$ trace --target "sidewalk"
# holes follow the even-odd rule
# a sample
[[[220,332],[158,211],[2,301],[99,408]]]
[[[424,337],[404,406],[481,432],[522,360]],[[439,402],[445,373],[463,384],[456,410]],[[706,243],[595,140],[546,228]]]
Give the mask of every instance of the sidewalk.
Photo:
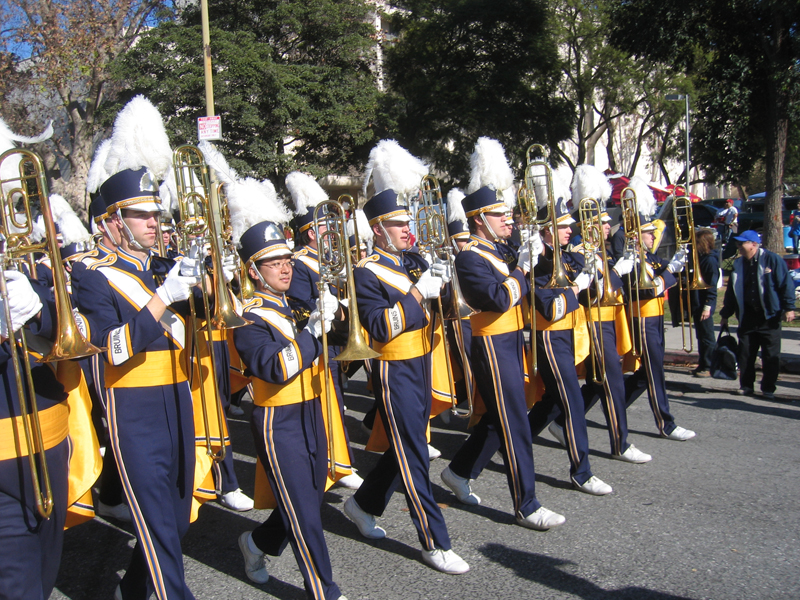
[[[683,345],[681,329],[666,323],[665,330],[665,364],[678,365],[696,366],[698,362],[697,344],[694,329],[692,331],[694,349],[693,353],[686,353],[683,349]],[[783,327],[782,331],[781,354],[781,373],[787,373],[800,374],[800,329]],[[719,325],[715,325],[715,336],[719,336]],[[736,336],[735,326],[731,331],[732,335]],[[761,364],[759,359],[757,367]],[[689,341],[687,337],[687,346]]]

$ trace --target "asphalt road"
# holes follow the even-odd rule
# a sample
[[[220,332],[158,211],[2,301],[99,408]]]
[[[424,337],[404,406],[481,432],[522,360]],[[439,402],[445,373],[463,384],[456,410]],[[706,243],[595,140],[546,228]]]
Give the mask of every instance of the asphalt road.
[[[419,558],[419,544],[401,492],[396,493],[379,524],[388,531],[385,541],[364,541],[342,511],[342,504],[352,492],[337,487],[327,493],[323,516],[335,579],[348,599],[467,600],[580,598],[590,600],[707,598],[740,599],[792,598],[800,596],[800,512],[797,508],[800,474],[798,451],[800,404],[797,400],[776,402],[732,395],[737,382],[691,378],[687,369],[670,369],[667,374],[672,410],[678,424],[697,432],[697,438],[681,443],[658,438],[646,395],[628,409],[630,441],[654,457],[650,464],[632,465],[611,460],[604,418],[598,405],[589,415],[592,472],[615,488],[609,497],[591,497],[570,488],[567,454],[545,433],[534,445],[538,497],[545,506],[567,516],[566,525],[542,534],[515,525],[502,460],[498,454],[472,488],[483,500],[481,507],[462,507],[438,477],[464,438],[465,424],[433,422],[432,442],[444,455],[430,465],[437,501],[441,503],[454,548],[471,566],[469,574],[445,576],[424,565]],[[198,600],[275,598],[290,600],[306,598],[291,549],[269,565],[271,580],[261,587],[246,579],[236,537],[264,519],[268,512],[233,513],[214,503],[205,504],[183,543],[188,585]],[[131,526],[97,519],[68,531],[55,599],[79,600],[109,599],[129,560],[133,541]],[[366,474],[378,458],[362,449],[367,437],[359,429],[360,418],[372,403],[362,382],[353,381],[347,393],[347,423],[354,446],[355,464]],[[237,472],[245,492],[252,493],[255,454],[247,420],[231,421]],[[800,377],[782,374],[777,397],[800,400]]]

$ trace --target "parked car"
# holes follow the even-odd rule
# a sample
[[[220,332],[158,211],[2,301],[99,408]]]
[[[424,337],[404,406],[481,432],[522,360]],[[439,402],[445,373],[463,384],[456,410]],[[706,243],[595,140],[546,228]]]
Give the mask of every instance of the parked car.
[[[656,218],[663,220],[665,223],[665,228],[657,254],[663,258],[667,259],[673,255],[676,250],[675,237],[675,228],[673,216],[672,201],[671,196],[660,208],[657,214]],[[711,227],[715,219],[719,209],[710,204],[700,202],[691,205],[694,223],[695,227]],[[715,236],[718,234],[715,229]]]
[[[763,230],[765,201],[763,199],[747,200],[743,205],[739,212],[738,219],[738,231],[753,230],[760,232]],[[791,212],[797,208],[798,202],[800,202],[800,196],[785,196],[782,200],[783,204],[782,217],[783,225],[788,227]]]

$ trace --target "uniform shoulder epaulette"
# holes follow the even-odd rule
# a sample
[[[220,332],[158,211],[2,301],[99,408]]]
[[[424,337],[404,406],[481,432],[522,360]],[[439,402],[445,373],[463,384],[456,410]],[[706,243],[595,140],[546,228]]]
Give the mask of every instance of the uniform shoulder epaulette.
[[[376,262],[379,260],[379,256],[376,254],[374,254],[369,256],[358,261],[357,265],[355,266],[360,268],[365,266],[369,263],[372,262]]]
[[[113,265],[117,259],[117,254],[113,253],[109,254],[101,259],[99,259],[90,264],[87,264],[87,269],[91,270],[95,270],[100,267],[109,266]]]
[[[75,262],[82,262],[86,259],[98,257],[97,256],[99,252],[96,248],[79,254],[72,260]]]
[[[477,247],[479,243],[475,240],[469,240],[465,245],[463,249],[466,250],[472,250],[472,249]]]
[[[252,308],[256,308],[260,307],[262,303],[260,298],[254,297],[244,302],[243,307],[243,312],[248,310]]]
[[[307,247],[304,246],[298,250],[293,253],[293,257],[296,259],[302,256],[308,255],[308,251]]]

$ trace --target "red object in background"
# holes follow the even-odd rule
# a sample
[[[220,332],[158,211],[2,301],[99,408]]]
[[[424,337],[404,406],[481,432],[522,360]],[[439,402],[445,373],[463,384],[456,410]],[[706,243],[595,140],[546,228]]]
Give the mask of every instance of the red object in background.
[[[692,203],[696,203],[702,201],[702,198],[699,196],[690,192],[687,194],[685,189],[683,185],[676,186],[675,184],[671,184],[666,186],[666,190],[671,194],[676,187],[680,188],[682,195],[689,197]]]
[[[796,255],[785,255],[784,259],[789,269],[792,270],[800,269],[800,256]]]
[[[416,239],[413,233],[409,233],[409,237],[410,245],[412,246],[416,243]]]
[[[610,198],[611,203],[616,206],[620,205],[621,194],[624,188],[629,186],[630,178],[607,169],[604,173],[612,187],[612,194]],[[666,198],[670,194],[669,190],[652,185],[649,186],[653,193],[657,203],[663,203]]]

